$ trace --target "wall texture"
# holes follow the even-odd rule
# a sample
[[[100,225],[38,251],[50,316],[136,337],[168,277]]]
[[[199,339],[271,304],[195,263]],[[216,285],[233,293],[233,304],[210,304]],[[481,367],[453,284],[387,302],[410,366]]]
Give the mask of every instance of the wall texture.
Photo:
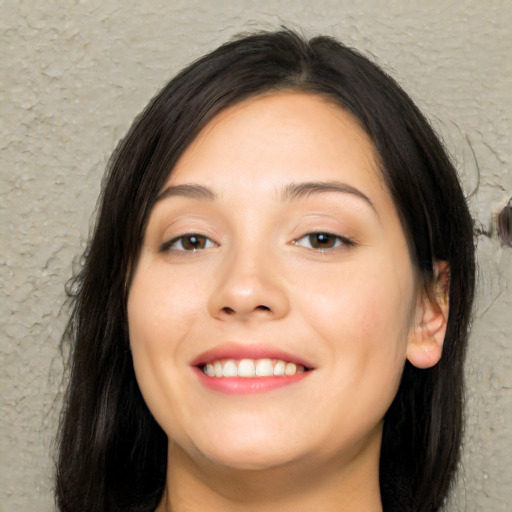
[[[512,193],[512,96],[512,3],[507,0],[354,1],[350,0],[270,0],[250,1],[157,0],[145,2],[105,0],[45,1],[0,0],[1,58],[1,221],[0,268],[1,312],[0,511],[48,512],[52,510],[52,447],[62,392],[62,357],[57,346],[66,319],[62,308],[65,282],[71,275],[71,262],[83,249],[107,157],[134,117],[158,89],[183,65],[237,33],[255,28],[303,27],[307,34],[331,33],[372,56],[405,86],[442,135],[457,164],[478,225],[488,230],[493,213],[507,202]],[[512,508],[512,341],[510,331],[512,275],[512,249],[502,248],[495,238],[481,237],[478,244],[479,292],[467,366],[468,383],[466,440],[458,484],[445,510],[506,512]]]

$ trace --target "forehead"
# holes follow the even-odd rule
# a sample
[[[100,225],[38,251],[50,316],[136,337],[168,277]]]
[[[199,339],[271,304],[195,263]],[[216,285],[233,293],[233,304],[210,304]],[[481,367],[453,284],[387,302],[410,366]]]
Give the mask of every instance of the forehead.
[[[278,187],[292,182],[311,181],[348,181],[352,186],[375,188],[386,193],[378,163],[379,159],[372,142],[355,117],[332,102],[318,95],[292,92],[285,92],[256,97],[227,108],[219,113],[199,134],[186,150],[177,163],[166,184],[199,183],[219,189],[244,186],[248,189]]]

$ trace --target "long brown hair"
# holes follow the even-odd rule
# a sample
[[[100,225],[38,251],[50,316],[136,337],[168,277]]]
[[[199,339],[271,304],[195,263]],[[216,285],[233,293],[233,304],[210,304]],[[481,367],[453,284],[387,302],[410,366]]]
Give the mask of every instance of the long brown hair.
[[[329,37],[316,37],[308,41],[289,30],[253,34],[233,40],[190,65],[166,85],[135,121],[109,163],[94,233],[84,257],[84,265],[73,281],[73,308],[64,342],[71,342],[70,378],[60,436],[60,450],[57,468],[56,498],[60,511],[152,511],[159,501],[165,483],[167,439],[145,405],[135,379],[127,331],[126,301],[132,273],[136,266],[147,219],[157,196],[179,157],[202,128],[222,109],[255,95],[280,90],[291,90],[323,95],[355,116],[370,136],[380,156],[381,171],[399,213],[415,266],[427,286],[434,280],[433,261],[446,260],[451,268],[449,320],[441,362],[431,369],[420,370],[407,363],[399,390],[385,418],[380,465],[381,494],[385,511],[438,511],[448,491],[459,457],[462,426],[463,366],[474,287],[474,248],[472,223],[455,171],[439,141],[423,115],[395,81],[364,56]]]

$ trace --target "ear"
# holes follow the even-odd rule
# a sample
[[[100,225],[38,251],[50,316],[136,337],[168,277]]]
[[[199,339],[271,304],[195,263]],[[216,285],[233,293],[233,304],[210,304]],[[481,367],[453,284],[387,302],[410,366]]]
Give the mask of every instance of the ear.
[[[441,358],[446,329],[449,310],[450,271],[447,262],[442,261],[434,263],[434,282],[428,290],[421,291],[416,308],[415,324],[410,333],[407,346],[406,356],[410,363],[419,368],[425,369],[436,365]]]

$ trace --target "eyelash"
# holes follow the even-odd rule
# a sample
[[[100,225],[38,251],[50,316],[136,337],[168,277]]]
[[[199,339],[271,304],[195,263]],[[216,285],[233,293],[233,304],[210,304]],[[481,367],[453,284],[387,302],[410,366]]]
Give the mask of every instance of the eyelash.
[[[213,240],[206,236],[195,233],[191,233],[187,234],[181,235],[167,242],[164,242],[160,247],[160,252],[174,251],[183,252],[188,252],[195,253],[205,249],[212,248],[218,245]],[[184,243],[189,243],[194,244],[195,242],[191,240],[194,239],[200,243],[207,244],[203,247],[198,248],[194,247],[188,249],[184,247]],[[181,249],[176,247],[177,244],[181,245]]]
[[[293,244],[301,246],[311,250],[314,250],[320,252],[334,251],[342,249],[344,247],[350,247],[355,245],[355,242],[347,237],[328,232],[311,232],[293,241]],[[315,242],[312,242],[312,237],[316,237],[316,241],[317,243],[322,236],[326,239],[334,242],[334,246],[324,247],[314,247],[313,245]],[[300,242],[304,240],[308,241],[309,246],[302,245]]]
[[[323,253],[323,252],[340,250],[341,248],[354,246],[355,242],[347,237],[327,232],[311,232],[293,241],[292,244]],[[196,253],[206,249],[213,248],[218,245],[209,237],[195,233],[191,233],[178,236],[167,242],[164,242],[160,247],[161,252],[175,251],[182,252]],[[315,247],[314,244],[323,241],[331,242],[335,244],[327,247]],[[304,245],[299,242],[307,241],[309,245]],[[193,245],[195,244],[203,245],[198,248]],[[184,244],[190,244],[188,249]],[[181,246],[179,249],[177,245]]]

